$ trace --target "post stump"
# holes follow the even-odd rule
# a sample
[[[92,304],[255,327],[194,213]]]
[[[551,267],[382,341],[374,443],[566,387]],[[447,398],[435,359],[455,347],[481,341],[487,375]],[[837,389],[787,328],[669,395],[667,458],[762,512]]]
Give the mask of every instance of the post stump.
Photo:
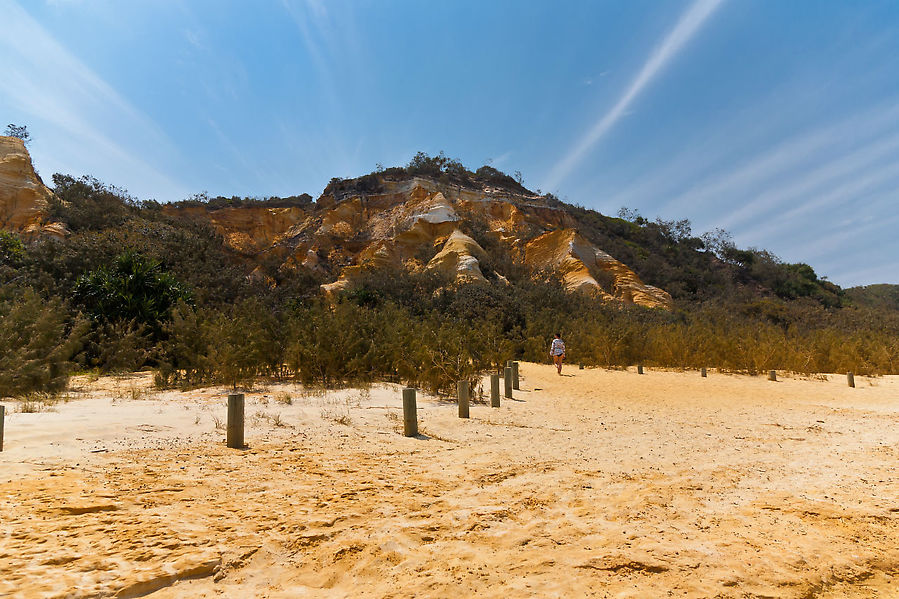
[[[847,382],[849,387],[854,388],[855,388],[854,375],[853,371],[849,371],[848,373],[847,371]],[[0,447],[1,450],[3,448],[1,447]]]
[[[404,436],[409,437],[413,437],[418,435],[417,411],[416,398],[416,390],[413,388],[404,388],[402,392],[404,423]]]
[[[500,407],[500,378],[498,374],[490,374],[491,392],[491,407],[497,408]]]
[[[459,380],[457,383],[458,411],[458,416],[461,418],[469,418],[469,391],[470,389],[468,380]]]
[[[519,363],[516,361],[512,361],[512,372],[513,390],[520,390],[519,381]]]
[[[506,367],[504,371],[504,385],[505,397],[511,399],[512,397],[513,386],[512,385],[512,367]]]
[[[768,376],[768,380],[771,381],[777,381],[777,377],[776,370],[770,370]]]
[[[701,373],[701,377],[706,378],[707,376],[707,369],[704,367],[702,367],[701,370],[700,375]]]
[[[228,407],[226,437],[226,444],[228,448],[244,448],[244,413],[245,399],[244,394],[240,393],[228,394]]]

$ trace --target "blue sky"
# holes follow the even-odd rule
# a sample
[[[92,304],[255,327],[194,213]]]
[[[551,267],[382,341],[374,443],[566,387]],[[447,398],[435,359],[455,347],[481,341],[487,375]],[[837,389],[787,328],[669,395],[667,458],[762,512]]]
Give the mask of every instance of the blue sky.
[[[650,218],[691,219],[695,235],[720,226],[731,232],[738,246],[766,248],[789,262],[808,262],[820,274],[844,286],[899,280],[899,2],[733,0],[576,2],[480,1],[126,0],[0,0],[4,32],[0,39],[0,120],[29,126],[33,159],[45,181],[54,173],[91,174],[142,199],[177,200],[205,190],[212,195],[288,196],[306,192],[316,197],[330,178],[361,175],[382,165],[404,165],[416,151],[444,152],[474,168],[488,161],[506,172],[522,171],[526,184],[613,216],[624,205]]]

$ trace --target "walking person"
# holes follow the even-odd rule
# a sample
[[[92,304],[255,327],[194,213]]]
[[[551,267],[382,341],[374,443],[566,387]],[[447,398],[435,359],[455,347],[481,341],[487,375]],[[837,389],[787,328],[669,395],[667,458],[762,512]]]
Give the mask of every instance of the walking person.
[[[557,373],[561,376],[562,363],[565,357],[565,345],[561,337],[561,333],[556,333],[550,347],[550,356],[554,363],[557,369]]]

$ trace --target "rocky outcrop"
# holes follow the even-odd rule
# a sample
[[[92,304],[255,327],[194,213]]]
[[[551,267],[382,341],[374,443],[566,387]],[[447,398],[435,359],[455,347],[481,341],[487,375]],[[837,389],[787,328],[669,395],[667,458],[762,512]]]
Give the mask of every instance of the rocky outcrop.
[[[33,238],[42,235],[62,237],[66,234],[66,228],[60,223],[50,222],[50,204],[53,194],[44,184],[33,168],[31,158],[22,140],[12,137],[0,136],[0,228],[16,232],[26,238]]]
[[[369,274],[399,269],[435,271],[454,283],[508,284],[502,273],[486,272],[483,266],[490,256],[470,233],[479,230],[482,239],[490,240],[494,252],[499,248],[537,273],[546,269],[558,273],[569,290],[589,293],[606,300],[669,309],[672,301],[666,291],[644,284],[630,268],[594,246],[576,232],[577,223],[569,212],[546,204],[540,196],[516,194],[501,190],[478,190],[439,183],[426,178],[414,177],[399,181],[384,181],[377,193],[333,195],[328,193],[308,207],[268,208],[258,205],[210,210],[198,205],[166,206],[165,211],[207,220],[223,237],[228,245],[251,258],[277,257],[283,271],[310,269],[332,280],[321,287],[329,295],[348,290]]]
[[[532,269],[552,271],[558,274],[568,289],[594,294],[604,299],[636,304],[648,307],[670,309],[673,302],[669,294],[663,290],[643,283],[635,273],[625,265],[591,244],[573,229],[562,229],[543,234],[527,243],[525,250],[525,261]]]
[[[232,207],[210,210],[203,206],[174,204],[162,207],[165,213],[183,218],[192,218],[206,221],[221,235],[228,246],[241,253],[252,256],[270,249],[284,240],[292,228],[304,222],[309,216],[302,207],[284,207],[270,208],[263,206],[250,206]]]
[[[448,238],[440,252],[428,262],[427,268],[439,271],[449,278],[461,283],[476,282],[487,282],[480,268],[479,260],[485,258],[486,252],[475,240],[456,229]]]

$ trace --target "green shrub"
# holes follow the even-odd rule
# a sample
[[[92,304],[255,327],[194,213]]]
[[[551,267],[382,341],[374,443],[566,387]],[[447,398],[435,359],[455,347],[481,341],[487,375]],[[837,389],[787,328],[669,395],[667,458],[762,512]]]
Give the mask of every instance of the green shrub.
[[[71,322],[62,302],[55,298],[46,302],[31,290],[26,290],[21,296],[4,300],[0,304],[0,396],[13,396],[36,391],[56,391],[65,388],[72,365],[71,359],[79,349],[87,329],[86,320],[76,320]]]

